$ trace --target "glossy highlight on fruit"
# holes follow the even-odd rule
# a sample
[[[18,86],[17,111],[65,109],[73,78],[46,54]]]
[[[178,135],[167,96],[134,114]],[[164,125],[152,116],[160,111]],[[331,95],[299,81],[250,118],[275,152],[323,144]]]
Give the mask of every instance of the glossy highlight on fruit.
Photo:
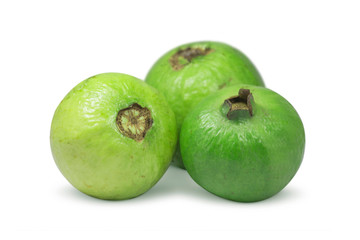
[[[223,89],[203,99],[188,115],[184,121],[181,132],[180,140],[181,152],[186,169],[192,178],[205,189],[214,194],[227,199],[243,202],[251,202],[263,200],[274,195],[283,189],[293,178],[301,164],[303,158],[305,145],[305,136],[303,124],[297,112],[289,102],[278,94],[266,88],[240,84]]]
[[[56,163],[61,172],[72,185],[83,193],[102,199],[126,199],[135,197],[147,191],[163,176],[171,161],[177,142],[176,122],[174,114],[164,98],[157,90],[138,79],[128,75],[117,73],[104,73],[92,77],[80,83],[67,94],[57,108],[52,121],[50,139],[53,156]]]
[[[163,93],[175,114],[177,123],[177,128],[179,133],[184,119],[190,110],[204,97],[225,87],[240,83],[264,86],[261,76],[251,61],[240,51],[224,43],[205,41],[203,42],[195,42],[182,45],[175,48],[166,53],[153,65],[148,74],[145,81]],[[176,166],[184,167],[181,158],[179,147],[178,147],[173,160]]]

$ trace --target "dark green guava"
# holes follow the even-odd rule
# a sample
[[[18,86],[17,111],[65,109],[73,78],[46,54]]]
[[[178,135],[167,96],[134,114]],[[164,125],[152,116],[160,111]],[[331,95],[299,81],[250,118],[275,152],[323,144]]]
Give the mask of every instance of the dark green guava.
[[[235,201],[248,202],[259,201],[271,197],[280,191],[289,183],[296,173],[302,161],[305,147],[305,135],[302,122],[296,111],[288,101],[278,94],[266,88],[247,85],[235,85],[219,91],[203,99],[187,116],[183,123],[180,138],[181,152],[186,169],[192,178],[202,187],[212,193],[221,197]]]
[[[195,42],[182,45],[171,50],[161,57],[153,66],[150,70],[145,80],[149,84],[156,88],[163,93],[175,114],[177,123],[178,132],[180,132],[181,126],[185,117],[192,108],[204,97],[211,93],[230,85],[241,83],[264,86],[261,76],[250,60],[240,51],[224,43],[204,41],[205,42]],[[176,165],[184,168],[181,158],[180,151],[178,146],[173,160]]]
[[[80,83],[68,93],[56,109],[52,122],[50,139],[53,156],[56,163],[61,172],[72,185],[83,193],[102,199],[126,199],[136,197],[149,189],[163,176],[171,161],[177,142],[176,122],[174,114],[164,98],[157,90],[138,79],[125,74],[113,73],[107,73],[94,76]]]

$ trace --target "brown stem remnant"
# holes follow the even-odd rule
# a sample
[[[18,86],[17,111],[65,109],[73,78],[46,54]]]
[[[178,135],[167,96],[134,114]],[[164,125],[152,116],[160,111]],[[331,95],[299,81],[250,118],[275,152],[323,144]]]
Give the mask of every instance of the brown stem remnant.
[[[195,48],[187,47],[189,48],[178,50],[175,54],[170,57],[169,61],[171,65],[174,70],[180,70],[190,63],[192,59],[197,57],[200,56],[204,56],[212,52],[213,52],[213,50],[209,48],[204,48],[206,49],[200,48]]]
[[[132,105],[119,111],[116,120],[116,124],[121,134],[125,136],[133,139],[138,142],[142,141],[144,139],[147,132],[152,126],[153,120],[151,117],[151,113],[149,109],[141,107],[138,103],[133,103]]]
[[[228,111],[226,115],[229,120],[236,118],[236,116],[248,116],[252,117],[253,116],[254,100],[253,96],[249,89],[240,89],[238,95],[229,98],[224,101],[224,105],[228,108]]]

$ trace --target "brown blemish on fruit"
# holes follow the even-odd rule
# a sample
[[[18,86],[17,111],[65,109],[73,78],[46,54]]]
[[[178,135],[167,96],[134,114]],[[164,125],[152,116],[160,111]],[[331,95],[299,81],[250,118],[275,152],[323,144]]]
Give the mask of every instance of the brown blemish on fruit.
[[[147,132],[151,128],[153,121],[152,117],[151,119],[151,114],[149,109],[141,107],[139,104],[135,103],[128,107],[119,111],[116,120],[116,124],[121,134],[125,136],[133,139],[138,142],[141,142],[144,138]]]
[[[252,94],[249,89],[240,89],[238,95],[229,98],[224,101],[224,104],[228,105],[229,109],[227,113],[227,118],[231,120],[231,114],[237,111],[247,111],[252,118],[253,114],[253,109],[254,99]]]
[[[190,63],[192,59],[197,57],[200,56],[204,56],[214,51],[213,49],[208,48],[202,49],[204,48],[193,48],[189,47],[185,49],[181,49],[175,53],[175,54],[170,57],[169,61],[173,69],[177,71],[180,70]],[[185,62],[180,62],[180,60],[182,60]]]
[[[228,78],[230,79],[226,82],[225,82],[218,86],[218,88],[219,90],[225,87],[226,85],[231,83],[232,79],[233,78]]]
[[[225,87],[226,85],[226,83],[224,83],[218,86],[218,88],[219,90]]]

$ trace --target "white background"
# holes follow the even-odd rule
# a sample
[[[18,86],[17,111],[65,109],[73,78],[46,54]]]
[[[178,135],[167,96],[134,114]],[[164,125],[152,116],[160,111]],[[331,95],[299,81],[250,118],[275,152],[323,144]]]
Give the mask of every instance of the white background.
[[[0,239],[7,239],[111,239],[196,239],[244,239],[259,238],[314,239],[334,237],[344,239],[360,237],[355,230],[359,225],[359,186],[360,180],[359,133],[360,29],[360,7],[358,1],[194,1],[64,1],[2,1],[0,3],[0,176]],[[143,79],[155,60],[168,50],[180,44],[201,40],[212,40],[225,42],[238,48],[250,57],[261,73],[267,86],[287,98],[299,112],[306,130],[306,150],[302,166],[293,180],[281,193],[263,202],[248,204],[232,202],[216,197],[196,185],[185,171],[171,167],[157,185],[145,194],[135,199],[124,201],[102,201],[87,196],[74,189],[59,172],[52,158],[49,143],[49,133],[52,116],[57,106],[67,92],[79,82],[95,74],[106,72],[123,72]]]

